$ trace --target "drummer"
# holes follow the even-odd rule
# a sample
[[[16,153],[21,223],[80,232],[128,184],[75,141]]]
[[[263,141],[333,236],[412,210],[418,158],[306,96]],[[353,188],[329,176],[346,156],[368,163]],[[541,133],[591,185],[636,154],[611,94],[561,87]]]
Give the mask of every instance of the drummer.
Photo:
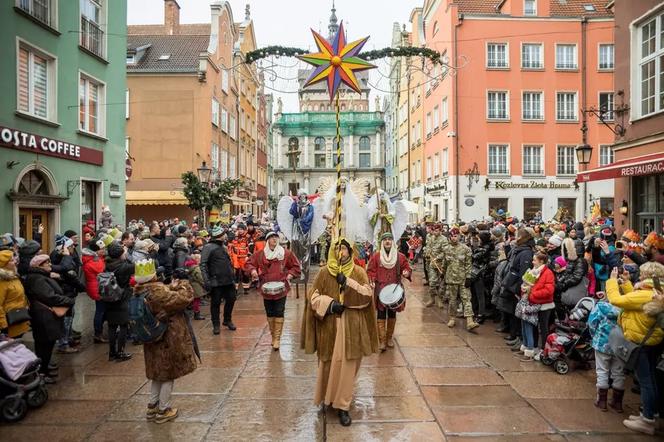
[[[289,281],[300,276],[301,268],[299,261],[291,251],[286,249],[279,244],[279,234],[273,231],[266,235],[267,244],[264,249],[252,255],[245,265],[245,272],[251,274],[252,279],[258,281],[258,288],[264,299],[264,305],[272,338],[272,346],[275,351],[279,350],[281,336],[283,325],[286,300],[290,287]]]
[[[391,232],[386,232],[381,237],[379,250],[372,255],[368,264],[367,273],[374,286],[374,291],[377,313],[380,350],[385,351],[387,347],[392,348],[394,344],[392,339],[396,323],[396,313],[405,310],[405,293],[401,285],[402,300],[396,308],[389,308],[380,301],[380,291],[390,284],[401,284],[401,277],[410,280],[412,271],[408,259],[394,245],[394,239]],[[390,290],[394,293],[394,289],[388,288]]]

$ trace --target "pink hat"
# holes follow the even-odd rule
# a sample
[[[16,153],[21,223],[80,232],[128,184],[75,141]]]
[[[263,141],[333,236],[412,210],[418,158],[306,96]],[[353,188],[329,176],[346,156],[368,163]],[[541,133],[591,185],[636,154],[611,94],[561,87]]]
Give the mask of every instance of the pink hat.
[[[41,254],[33,257],[30,262],[30,267],[37,267],[41,266],[44,262],[51,260],[50,259],[49,255],[45,254]]]
[[[554,262],[562,268],[566,268],[567,266],[567,261],[561,256],[557,256],[559,257],[555,258]]]

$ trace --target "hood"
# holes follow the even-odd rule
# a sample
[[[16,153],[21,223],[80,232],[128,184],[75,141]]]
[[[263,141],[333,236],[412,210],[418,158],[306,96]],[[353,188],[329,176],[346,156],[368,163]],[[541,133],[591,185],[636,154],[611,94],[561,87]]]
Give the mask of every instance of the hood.
[[[6,269],[2,268],[0,268],[0,281],[7,281],[15,279],[19,278],[15,271],[10,271]]]

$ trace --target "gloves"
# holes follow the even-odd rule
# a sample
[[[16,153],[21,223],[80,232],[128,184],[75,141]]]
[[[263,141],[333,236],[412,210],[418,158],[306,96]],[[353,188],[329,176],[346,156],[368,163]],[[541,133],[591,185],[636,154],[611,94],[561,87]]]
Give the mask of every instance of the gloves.
[[[346,280],[347,280],[346,276],[342,273],[338,273],[336,277],[337,283],[343,288],[345,288],[346,284]]]
[[[342,314],[345,309],[345,306],[337,301],[332,301],[328,309],[328,312],[332,314],[338,314],[338,315]]]
[[[471,287],[472,281],[470,278],[466,278],[465,280],[464,287],[467,288]]]

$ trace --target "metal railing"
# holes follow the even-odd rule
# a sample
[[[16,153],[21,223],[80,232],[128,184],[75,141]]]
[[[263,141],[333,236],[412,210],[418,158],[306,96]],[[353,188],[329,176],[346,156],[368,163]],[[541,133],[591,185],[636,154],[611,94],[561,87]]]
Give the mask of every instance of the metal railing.
[[[97,24],[91,21],[84,16],[81,16],[81,46],[82,46],[94,54],[104,58],[104,32]]]
[[[18,7],[36,19],[48,25],[51,25],[50,0],[20,0]]]

